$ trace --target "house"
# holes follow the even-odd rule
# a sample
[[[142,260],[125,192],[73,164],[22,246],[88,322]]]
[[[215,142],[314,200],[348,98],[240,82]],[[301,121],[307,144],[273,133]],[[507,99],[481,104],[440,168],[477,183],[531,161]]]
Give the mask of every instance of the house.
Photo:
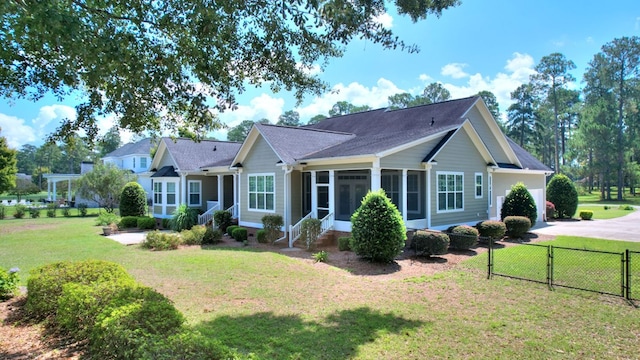
[[[230,164],[240,148],[241,143],[204,140],[196,142],[190,139],[181,139],[161,138],[155,155],[150,165],[150,169],[152,185],[152,208],[153,216],[157,218],[170,218],[179,204],[186,204],[201,211],[205,217],[201,217],[202,222],[210,220],[214,211],[220,209],[229,209],[233,212],[233,205],[238,202],[235,183],[236,173],[230,169]]]
[[[151,198],[151,174],[149,171],[149,166],[152,160],[151,155],[152,142],[150,138],[146,138],[136,142],[126,144],[119,148],[105,155],[102,159],[104,164],[111,163],[118,167],[119,169],[128,170],[137,175],[137,181],[144,189],[149,199]]]
[[[476,223],[483,220],[499,218],[503,199],[515,182],[523,182],[535,198],[541,219],[544,213],[546,178],[552,171],[504,135],[480,97],[471,97],[398,110],[381,109],[330,118],[313,125],[302,127],[287,127],[256,123],[229,163],[205,166],[212,152],[193,152],[191,160],[199,164],[199,178],[205,169],[209,172],[203,177],[226,175],[235,180],[232,190],[238,201],[233,209],[241,226],[262,228],[261,219],[265,214],[279,214],[283,216],[291,247],[296,238],[300,220],[306,217],[323,219],[323,229],[351,231],[350,218],[369,190],[383,189],[399,210],[408,228],[444,229],[451,225]],[[186,184],[182,179],[183,194],[187,195]],[[162,165],[156,154],[157,166]],[[182,175],[171,173],[174,179]]]

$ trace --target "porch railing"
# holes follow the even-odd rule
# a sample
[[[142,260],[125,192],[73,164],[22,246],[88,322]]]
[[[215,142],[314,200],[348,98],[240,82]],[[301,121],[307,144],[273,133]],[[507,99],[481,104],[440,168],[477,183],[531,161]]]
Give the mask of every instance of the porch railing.
[[[231,213],[232,217],[237,219],[238,217],[238,204],[235,204],[230,207],[226,209],[226,211]]]
[[[312,212],[304,217],[298,222],[294,225],[291,225],[289,229],[289,247],[293,247],[293,243],[300,238],[301,234],[301,226],[303,221],[307,219],[312,218]],[[330,213],[321,220],[321,230],[319,236],[321,236],[330,230],[334,228],[335,218],[334,213]]]
[[[213,213],[218,210],[220,209],[220,205],[218,202],[204,213],[200,215],[198,215],[198,223],[199,225],[203,225],[210,221],[213,221]]]
[[[322,219],[321,220],[321,235],[334,228],[335,218],[334,213],[330,213]]]

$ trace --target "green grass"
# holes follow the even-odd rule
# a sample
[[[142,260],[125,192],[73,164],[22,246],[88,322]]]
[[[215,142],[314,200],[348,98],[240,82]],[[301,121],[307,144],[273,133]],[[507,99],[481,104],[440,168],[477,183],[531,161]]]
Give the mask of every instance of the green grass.
[[[58,260],[104,259],[120,263],[140,281],[169,296],[189,320],[190,325],[206,335],[245,352],[253,352],[260,359],[393,359],[496,358],[515,359],[632,358],[636,356],[640,325],[640,311],[615,298],[566,289],[548,291],[544,286],[501,278],[485,280],[483,255],[473,257],[480,271],[465,263],[465,268],[400,280],[392,280],[370,276],[355,276],[344,270],[321,264],[300,261],[278,253],[254,251],[250,248],[206,248],[192,247],[176,251],[152,252],[133,246],[126,247],[98,235],[102,229],[92,225],[95,219],[67,218],[0,221],[0,267],[21,267],[21,282],[25,284],[28,270]],[[601,246],[598,242],[581,241],[584,246]]]
[[[632,196],[626,193],[622,201],[615,200],[617,196],[617,192],[612,189],[612,195],[613,200],[600,200],[600,191],[595,191],[590,194],[588,193],[584,195],[578,196],[579,204],[618,204],[640,205],[640,196]]]
[[[579,205],[575,215],[575,217],[579,217],[580,210],[588,210],[593,211],[593,219],[610,219],[625,216],[633,212],[635,210],[625,210],[621,209],[619,205],[608,205],[606,210],[604,205],[597,205],[594,204],[590,205]]]

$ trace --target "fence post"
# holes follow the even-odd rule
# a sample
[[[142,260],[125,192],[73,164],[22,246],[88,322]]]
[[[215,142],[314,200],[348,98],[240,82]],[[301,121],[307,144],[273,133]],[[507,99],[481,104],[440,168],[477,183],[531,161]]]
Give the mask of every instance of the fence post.
[[[553,290],[553,267],[554,263],[553,259],[554,255],[553,247],[554,246],[550,245],[547,248],[547,278],[548,286],[550,290]]]
[[[623,277],[623,296],[627,301],[631,300],[631,257],[630,250],[626,249],[624,255],[623,262],[625,262]]]
[[[487,279],[491,279],[492,273],[492,262],[493,242],[493,238],[490,237],[489,240],[488,259],[488,268]]]

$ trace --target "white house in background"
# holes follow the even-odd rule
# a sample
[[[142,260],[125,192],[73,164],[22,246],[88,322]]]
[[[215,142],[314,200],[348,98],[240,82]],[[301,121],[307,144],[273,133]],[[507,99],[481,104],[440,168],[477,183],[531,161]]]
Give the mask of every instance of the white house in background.
[[[134,143],[128,143],[121,147],[106,155],[102,159],[104,164],[110,163],[116,165],[119,169],[129,170],[138,176],[137,180],[144,189],[147,194],[147,198],[151,199],[152,190],[151,179],[152,173],[148,171],[152,160],[151,153],[151,139],[147,138]]]

